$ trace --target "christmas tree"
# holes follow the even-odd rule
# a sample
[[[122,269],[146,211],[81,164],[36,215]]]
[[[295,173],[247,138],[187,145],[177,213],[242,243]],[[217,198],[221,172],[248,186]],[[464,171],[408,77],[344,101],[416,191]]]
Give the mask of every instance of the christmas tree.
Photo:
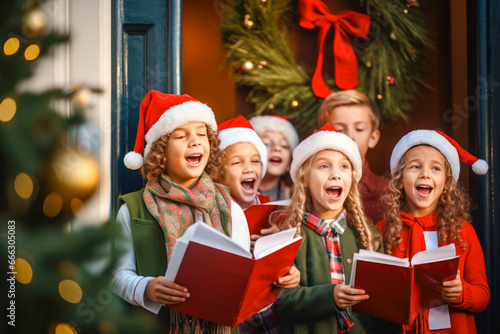
[[[45,31],[47,19],[41,5],[43,1],[18,1],[0,2],[0,35],[3,39],[0,57],[0,166],[0,218],[2,222],[0,255],[2,259],[3,283],[1,308],[7,312],[0,326],[1,332],[36,333],[127,333],[148,332],[148,323],[126,313],[124,303],[114,296],[109,287],[116,255],[120,251],[113,249],[112,237],[117,237],[111,223],[69,231],[68,225],[98,186],[99,166],[95,157],[90,153],[79,149],[78,141],[69,134],[85,122],[85,110],[92,95],[98,93],[98,89],[76,85],[69,88],[49,88],[42,92],[29,92],[20,88],[23,81],[31,76],[39,59],[47,55],[52,47],[61,43],[69,43],[67,36]],[[69,101],[72,111],[70,117],[64,116],[54,108],[57,101]]]

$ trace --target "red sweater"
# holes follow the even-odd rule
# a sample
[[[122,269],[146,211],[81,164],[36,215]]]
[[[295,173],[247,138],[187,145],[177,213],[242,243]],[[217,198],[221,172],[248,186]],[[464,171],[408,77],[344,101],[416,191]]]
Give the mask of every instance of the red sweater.
[[[424,326],[418,331],[421,333],[437,334],[446,333],[476,333],[474,317],[474,313],[482,312],[488,305],[490,298],[490,292],[486,277],[484,257],[480,243],[474,229],[470,223],[464,222],[460,236],[467,245],[464,248],[459,240],[450,240],[445,243],[440,242],[439,247],[454,242],[456,247],[456,253],[460,256],[459,263],[459,267],[462,284],[462,294],[457,300],[448,303],[451,323],[451,328],[442,330],[429,331],[428,326],[428,309],[422,315]],[[402,240],[399,246],[393,245],[392,255],[402,258],[408,257],[411,259],[415,252],[425,249],[425,243],[423,235],[419,229],[415,229],[411,224],[417,224],[421,226],[424,231],[435,231],[437,226],[437,217],[436,213],[430,215],[425,217],[413,217],[406,213],[402,212],[401,216],[404,223],[401,233]],[[377,224],[383,235],[385,231],[385,219]],[[424,248],[419,250],[422,246],[416,245],[423,242]],[[413,240],[415,245],[411,245],[409,240]],[[413,235],[413,231],[417,232],[418,235]]]
[[[367,160],[363,167],[362,176],[359,185],[360,191],[362,198],[365,213],[372,221],[375,224],[382,219],[382,212],[379,202],[385,191],[389,182],[389,180],[375,174],[371,170]]]

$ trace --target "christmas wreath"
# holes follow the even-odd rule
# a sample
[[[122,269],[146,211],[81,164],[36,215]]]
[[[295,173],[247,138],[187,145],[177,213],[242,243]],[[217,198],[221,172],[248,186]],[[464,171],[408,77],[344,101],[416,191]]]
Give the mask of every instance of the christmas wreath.
[[[228,50],[225,65],[235,71],[235,84],[252,88],[247,99],[255,105],[255,114],[273,113],[286,115],[301,131],[313,129],[316,125],[316,113],[322,101],[332,90],[356,88],[368,94],[378,107],[382,125],[396,118],[406,119],[405,110],[409,110],[420,83],[422,50],[431,45],[423,24],[423,17],[417,0],[360,0],[359,5],[367,14],[350,11],[344,11],[335,15],[330,13],[327,6],[320,0],[301,0],[297,2],[289,0],[243,0],[234,8],[226,8],[221,29],[224,48]],[[318,58],[313,77],[297,63],[289,45],[289,35],[283,22],[290,21],[290,15],[297,7],[299,15],[299,26],[309,29],[318,28]],[[335,30],[334,47],[335,77],[324,80],[322,71],[324,39],[331,28]],[[328,52],[326,61],[331,61]]]

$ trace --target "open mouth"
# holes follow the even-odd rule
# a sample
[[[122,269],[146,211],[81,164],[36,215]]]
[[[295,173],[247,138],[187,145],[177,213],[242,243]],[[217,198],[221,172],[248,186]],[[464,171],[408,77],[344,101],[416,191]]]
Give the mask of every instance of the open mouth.
[[[427,197],[429,197],[433,189],[431,186],[427,185],[418,185],[416,188],[419,195],[426,198]]]
[[[327,196],[328,195],[332,200],[336,200],[340,199],[341,196],[343,191],[342,187],[337,186],[333,186],[326,189]]]
[[[201,165],[202,159],[202,154],[196,153],[194,154],[192,154],[185,158],[187,162],[190,166],[196,167]]]
[[[254,192],[255,179],[253,178],[250,178],[243,180],[241,183],[242,188],[244,192],[249,194],[253,194]]]
[[[273,164],[281,164],[283,160],[279,157],[271,157],[269,160],[270,163]]]

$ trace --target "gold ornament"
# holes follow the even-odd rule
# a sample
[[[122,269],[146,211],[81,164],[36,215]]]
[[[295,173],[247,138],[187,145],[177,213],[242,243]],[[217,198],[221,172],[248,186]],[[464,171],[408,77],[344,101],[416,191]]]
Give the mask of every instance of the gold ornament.
[[[383,96],[381,94],[377,94],[377,98],[378,100],[382,100]]]
[[[270,110],[273,110],[275,108],[274,104],[270,103],[268,106],[269,111]]]
[[[72,146],[68,146],[58,149],[49,161],[46,174],[44,178],[44,190],[46,194],[55,193],[62,197],[62,210],[65,212],[71,212],[71,199],[78,198],[83,201],[89,198],[96,189],[99,183],[100,177],[99,166],[97,160],[91,155],[82,153]]]
[[[251,19],[250,21],[250,15],[248,14],[246,14],[244,20],[244,25],[247,29],[251,29],[253,27],[254,23]]]
[[[42,33],[45,28],[47,24],[47,20],[45,14],[40,7],[35,7],[29,11],[26,15],[24,19],[23,26],[23,31],[28,37],[32,36],[36,36]]]
[[[370,68],[372,67],[372,65],[371,61],[367,61],[366,64],[367,67]]]
[[[247,73],[254,69],[254,64],[250,61],[245,61],[240,67],[240,71],[243,73]]]
[[[300,104],[298,100],[294,99],[292,100],[291,100],[289,105],[291,109],[296,109]]]

